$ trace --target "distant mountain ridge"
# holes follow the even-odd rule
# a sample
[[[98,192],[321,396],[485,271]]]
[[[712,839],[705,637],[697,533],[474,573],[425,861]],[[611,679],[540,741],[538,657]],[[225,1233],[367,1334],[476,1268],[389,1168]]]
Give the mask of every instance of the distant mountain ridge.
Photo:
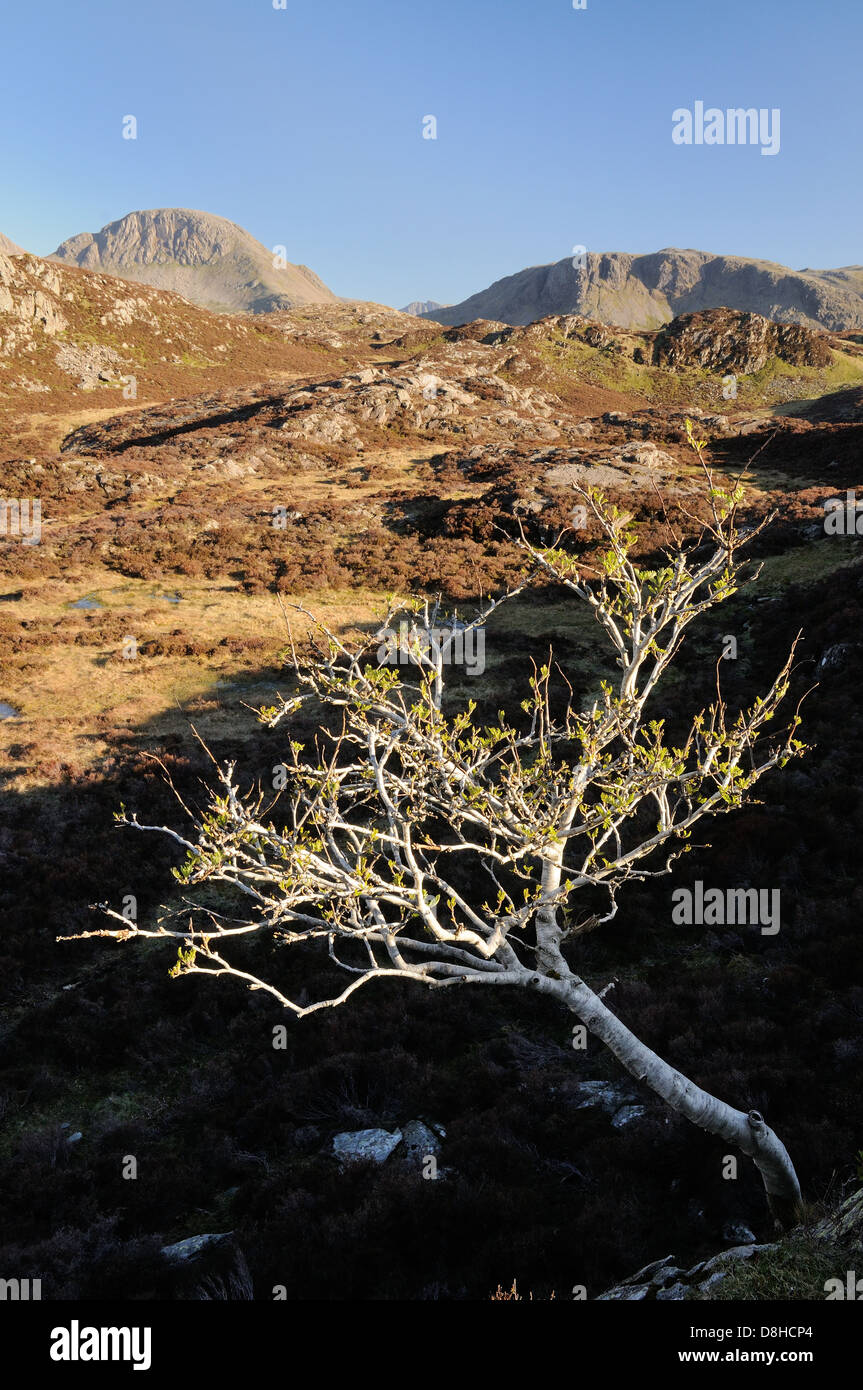
[[[334,302],[337,298],[309,267],[289,263],[273,265],[276,255],[237,224],[205,212],[176,208],[135,211],[93,233],[83,233],[65,240],[49,258],[181,294],[199,306],[221,312],[270,312],[316,302]]]
[[[769,261],[714,254],[689,249],[667,248],[651,254],[591,253],[524,270],[504,278],[458,304],[420,315],[451,326],[482,318],[521,326],[551,314],[578,314],[623,328],[655,329],[681,314],[722,307],[757,313],[769,319],[837,332],[863,329],[863,265],[829,270],[794,270]]]
[[[446,307],[435,301],[430,300],[424,301],[415,300],[400,310],[400,312],[416,316],[433,316],[434,311]]]

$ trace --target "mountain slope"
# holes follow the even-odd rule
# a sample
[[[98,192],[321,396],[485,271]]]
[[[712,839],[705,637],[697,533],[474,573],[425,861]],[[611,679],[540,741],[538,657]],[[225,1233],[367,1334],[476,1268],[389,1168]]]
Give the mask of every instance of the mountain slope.
[[[65,418],[127,410],[131,403],[157,400],[270,379],[288,379],[342,366],[353,358],[348,347],[339,353],[319,337],[289,332],[280,320],[292,320],[289,313],[258,319],[212,313],[170,292],[139,285],[24,253],[13,257],[0,253],[0,438],[3,448],[37,453],[68,429]],[[412,322],[388,311],[381,311],[382,321]],[[339,304],[326,306],[332,313],[342,308]],[[375,312],[369,306],[353,315]]]
[[[647,255],[585,253],[583,266],[575,269],[571,257],[549,265],[528,268],[498,281],[461,303],[423,315],[452,326],[481,318],[522,325],[551,314],[576,313],[624,328],[655,328],[681,314],[721,307],[754,312],[773,320],[840,332],[863,328],[863,268],[851,266],[835,270],[794,271],[772,262],[669,248]]]
[[[0,254],[7,255],[14,255],[25,254],[22,248],[8,238],[4,234],[0,233]]]
[[[131,213],[94,234],[84,233],[64,241],[50,258],[181,294],[199,306],[218,311],[260,313],[315,302],[334,301],[336,297],[309,268],[289,263],[274,268],[274,253],[236,224],[211,214],[184,209],[165,208]]]

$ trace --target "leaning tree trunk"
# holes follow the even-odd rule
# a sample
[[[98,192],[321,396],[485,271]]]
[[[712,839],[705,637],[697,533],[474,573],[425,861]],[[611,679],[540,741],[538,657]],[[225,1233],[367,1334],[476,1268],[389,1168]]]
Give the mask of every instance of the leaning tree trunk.
[[[742,1112],[711,1095],[686,1078],[644,1044],[606,1007],[598,996],[577,976],[569,974],[560,979],[540,974],[532,977],[534,986],[564,1002],[583,1024],[609,1048],[632,1076],[644,1082],[672,1108],[694,1124],[734,1145],[754,1161],[761,1174],[771,1212],[781,1226],[792,1224],[801,1214],[801,1191],[794,1167],[784,1146],[757,1111]]]

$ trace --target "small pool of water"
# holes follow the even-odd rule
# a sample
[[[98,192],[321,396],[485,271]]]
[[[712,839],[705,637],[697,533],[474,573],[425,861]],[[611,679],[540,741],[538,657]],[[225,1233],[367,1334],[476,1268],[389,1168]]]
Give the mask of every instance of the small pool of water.
[[[6,702],[0,701],[0,720],[14,718],[20,717],[20,712]]]
[[[104,605],[89,596],[86,596],[72,602],[68,606],[74,609],[85,609],[90,610],[97,609],[101,609]]]
[[[148,596],[155,599],[160,599],[172,603],[178,603],[182,601],[182,595],[178,594],[162,594],[152,593]]]

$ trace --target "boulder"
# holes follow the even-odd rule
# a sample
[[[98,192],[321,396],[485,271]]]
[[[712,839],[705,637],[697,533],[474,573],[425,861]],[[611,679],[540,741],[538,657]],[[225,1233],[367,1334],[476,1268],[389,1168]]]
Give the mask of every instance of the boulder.
[[[616,1111],[612,1118],[612,1127],[616,1129],[621,1129],[625,1127],[629,1124],[641,1118],[647,1114],[647,1108],[637,1104],[626,1104]]]
[[[757,1237],[745,1223],[730,1221],[724,1224],[722,1232],[723,1239],[730,1241],[736,1248],[742,1245],[755,1243]]]
[[[224,1233],[207,1233],[189,1237],[180,1241],[162,1248],[161,1253],[165,1259],[174,1264],[184,1264],[197,1258],[202,1252],[222,1243],[228,1240],[233,1236],[233,1231]]]
[[[432,1156],[436,1158],[440,1155],[442,1147],[441,1140],[438,1134],[422,1121],[412,1120],[402,1127],[402,1145],[398,1155],[413,1167],[422,1167],[426,1158]]]
[[[403,1139],[403,1132],[399,1129],[392,1132],[378,1128],[338,1133],[333,1140],[333,1153],[343,1162],[363,1161],[381,1164],[387,1160]]]

